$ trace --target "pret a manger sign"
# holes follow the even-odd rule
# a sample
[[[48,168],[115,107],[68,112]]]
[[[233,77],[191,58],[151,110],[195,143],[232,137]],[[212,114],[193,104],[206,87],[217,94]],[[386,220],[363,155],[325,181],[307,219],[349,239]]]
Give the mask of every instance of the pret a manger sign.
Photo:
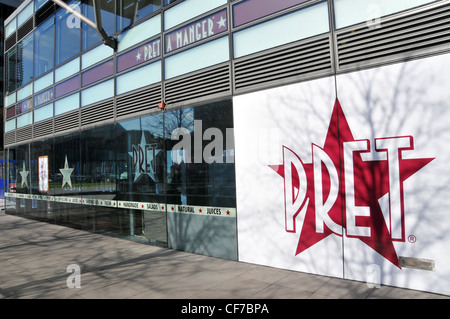
[[[405,202],[403,185],[406,179],[415,174],[434,159],[432,158],[406,158],[405,152],[414,152],[414,136],[397,136],[376,138],[372,141],[368,140],[355,140],[338,100],[336,100],[325,142],[323,146],[312,144],[312,161],[308,163],[287,146],[283,146],[283,163],[279,165],[268,165],[284,179],[285,227],[287,232],[300,232],[296,254],[299,254],[328,236],[332,235],[343,236],[359,239],[399,268],[399,261],[393,242],[405,242]]]

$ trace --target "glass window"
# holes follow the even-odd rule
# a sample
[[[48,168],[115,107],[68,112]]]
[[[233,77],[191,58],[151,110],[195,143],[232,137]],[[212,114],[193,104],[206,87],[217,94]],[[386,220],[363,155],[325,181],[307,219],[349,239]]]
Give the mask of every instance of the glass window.
[[[17,27],[17,18],[12,19],[14,20],[9,21],[11,22],[5,27],[5,38],[7,38],[16,31]]]
[[[179,0],[164,0],[163,3],[164,1],[164,6],[165,6],[178,1]]]
[[[115,1],[111,0],[105,1],[100,1],[102,26],[108,36],[114,35],[115,11]],[[101,41],[100,36],[97,31],[83,22],[82,23],[82,50],[86,49]],[[91,20],[95,22],[95,14],[93,6],[93,0],[82,0],[82,14]]]
[[[81,156],[83,165],[81,171],[83,179],[83,196],[96,193],[102,194],[107,193],[111,193],[115,194],[116,190],[116,179],[115,150],[114,125],[108,125],[81,132]]]
[[[25,22],[32,16],[34,11],[34,6],[33,8],[34,3],[32,2],[31,2],[23,9],[21,11],[17,16],[17,22],[19,27]]]
[[[10,104],[14,104],[17,100],[16,99],[16,92],[15,92],[11,94],[6,96],[5,99],[5,105],[6,107],[12,105]]]
[[[80,57],[78,57],[63,65],[55,70],[55,82],[58,82],[80,71]]]
[[[34,92],[36,93],[48,87],[53,84],[53,72],[51,72],[46,75],[33,82],[34,88]]]
[[[54,189],[52,180],[55,176],[53,156],[53,139],[45,139],[37,142],[33,142],[30,152],[31,164],[30,170],[31,180],[31,186],[33,194],[40,194],[45,195],[49,194],[53,195]],[[48,209],[51,204],[50,202],[39,200],[37,205],[38,205],[36,213],[45,218],[52,217],[48,213]]]
[[[86,89],[81,92],[82,96],[82,106],[84,106],[95,103],[108,98],[112,97],[114,94],[114,79],[111,79],[104,82],[97,84]]]
[[[227,0],[211,0],[207,1],[201,0],[185,0],[177,5],[170,8],[165,12],[164,29],[167,30],[190,19],[202,14],[227,3]]]
[[[163,135],[163,113],[153,115],[121,122],[116,125],[116,133],[115,140],[117,148],[117,177],[118,193],[117,198],[120,205],[122,201],[126,204],[140,203],[139,209],[143,203],[149,203],[154,209],[150,210],[126,209],[134,218],[135,234],[157,245],[167,245],[164,178],[164,161],[165,157]]]
[[[17,129],[16,128],[16,119],[12,119],[5,122],[5,131],[7,132],[13,130]]]
[[[160,33],[161,31],[161,13],[143,22],[138,24],[125,32],[120,34],[118,38],[118,50],[119,52],[132,46],[140,42],[148,39]]]
[[[214,40],[166,58],[165,63],[165,79],[167,79],[203,68],[229,60],[229,49],[228,36],[227,36]]]
[[[380,17],[392,14],[422,5],[436,1],[437,0],[399,0],[395,1],[377,0],[334,0],[335,22],[336,29],[356,24],[366,22],[372,22],[372,19],[380,18]]]
[[[133,1],[119,0],[118,3],[117,28],[117,32],[129,26],[133,23],[138,21],[155,12],[161,9],[161,0],[141,0]]]
[[[190,107],[166,112],[165,124],[166,134],[172,138],[166,140],[167,158],[167,169],[168,195],[168,203],[189,205],[235,207],[234,157],[229,155],[234,153],[233,120],[231,102],[227,100],[195,107]]]
[[[52,0],[35,0],[35,11],[36,11],[42,7],[46,2],[50,1]]]
[[[107,125],[102,127],[81,131],[81,168],[80,172],[81,182],[81,197],[85,204],[86,214],[85,229],[103,232],[121,236],[131,236],[135,234],[140,234],[141,223],[135,221],[134,216],[127,210],[119,210],[105,206],[107,201],[111,207],[118,207],[111,203],[115,203],[117,191],[116,157],[115,148],[115,129],[114,125]],[[89,206],[90,203],[98,206]]]
[[[84,69],[96,63],[113,55],[114,52],[112,48],[108,46],[104,45],[100,45],[96,47],[83,54],[81,63],[82,65],[82,69]]]
[[[17,83],[18,87],[30,82],[33,77],[33,34],[31,34],[26,37],[20,42],[18,43],[17,48]]]
[[[161,62],[159,61],[151,64],[134,70],[126,73],[117,77],[117,94],[122,94],[126,92],[140,88],[161,81]]]
[[[6,73],[7,77],[6,82],[6,93],[11,92],[15,90],[16,89],[17,81],[17,46],[16,46],[10,50],[6,53]]]
[[[327,32],[329,31],[328,8],[327,2],[323,2],[303,9],[242,30],[233,34],[234,48],[234,57],[236,58],[267,49],[309,37]]]
[[[74,110],[78,108],[79,108],[79,102],[80,104],[79,97],[79,93],[75,93],[75,94],[70,95],[55,102],[55,116],[62,114],[66,112]]]
[[[56,40],[55,55],[56,65],[59,65],[80,52],[80,39],[81,35],[80,28],[80,21],[71,14],[64,10],[65,9],[60,8],[56,14]],[[69,3],[75,10],[80,11],[80,1],[70,1]]]
[[[32,124],[32,112],[28,112],[30,113],[26,113],[17,117],[17,128],[19,128]]]
[[[16,149],[17,151],[16,155],[17,155],[15,168],[16,170],[15,176],[17,177],[16,184],[16,193],[28,193],[30,188],[30,175],[29,173],[30,169],[29,144],[19,145]],[[20,205],[22,209],[24,205]],[[23,204],[25,202],[22,200]]]
[[[28,84],[17,91],[17,101],[19,101],[23,99],[27,98],[32,95],[32,85],[30,84]]]
[[[80,172],[82,168],[80,154],[80,132],[73,133],[53,138],[53,146],[55,150],[52,160],[54,173],[51,182],[51,188],[50,192],[55,196],[51,205],[54,219],[57,224],[61,224],[80,229],[89,230],[87,226],[90,220],[87,216],[90,212],[85,209],[79,202],[73,203],[72,200],[77,198],[80,193],[83,181]]]
[[[54,16],[37,27],[34,33],[35,35],[35,46],[34,51],[35,59],[34,64],[35,62],[34,76],[37,77],[53,68],[54,66]]]
[[[170,135],[170,139],[166,138],[167,161],[166,162],[167,224],[169,239],[169,247],[229,259],[237,259],[236,234],[236,216],[233,212],[236,205],[235,176],[234,156],[226,156],[234,154],[232,102],[228,100],[199,106],[167,111],[165,121],[166,135]],[[213,238],[221,238],[220,242],[211,240]]]
[[[53,103],[51,103],[34,110],[34,121],[35,123],[49,118],[53,117]]]
[[[55,137],[54,142],[54,146],[57,151],[54,155],[55,173],[52,183],[55,191],[55,195],[66,195],[76,196],[81,188],[81,183],[80,172],[81,168],[80,161],[80,133],[73,133],[65,136]]]

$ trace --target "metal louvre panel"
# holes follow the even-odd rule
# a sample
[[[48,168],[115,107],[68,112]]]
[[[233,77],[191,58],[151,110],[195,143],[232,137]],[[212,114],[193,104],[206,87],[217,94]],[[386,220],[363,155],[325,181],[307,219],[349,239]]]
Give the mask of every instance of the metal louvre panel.
[[[16,141],[16,132],[14,131],[10,132],[8,132],[4,134],[4,140],[5,146],[7,145],[14,144]]]
[[[32,127],[30,124],[29,126],[22,128],[18,129],[16,132],[16,142],[18,142],[27,141],[32,139]]]
[[[53,133],[53,119],[48,119],[50,120],[47,120],[34,124],[33,131],[33,138],[44,137],[42,136],[52,135]]]
[[[220,95],[224,95],[231,94],[230,75],[230,67],[228,63],[227,64],[205,70],[182,78],[178,78],[172,81],[166,81],[165,86],[165,102],[172,105],[188,101],[211,98]]]
[[[81,126],[96,123],[103,122],[109,120],[114,120],[114,108],[113,100],[111,99],[94,105],[83,107],[81,110]]]
[[[450,5],[446,4],[438,7],[434,7],[425,11],[413,13],[399,18],[380,20],[378,24],[370,28],[365,24],[336,34],[338,58],[338,66],[340,70],[365,65],[369,66],[376,63],[392,61],[399,59],[411,58],[422,55],[428,54],[450,49]]]
[[[12,47],[16,44],[16,32],[13,33],[13,34],[8,37],[5,41],[4,47],[5,45],[5,51],[9,50]]]
[[[24,22],[22,26],[21,25],[17,31],[17,38],[19,42],[25,35],[26,35],[33,30],[34,26],[34,18],[32,17],[25,22]]]
[[[54,131],[56,132],[60,132],[73,129],[79,128],[80,118],[79,110],[78,110],[63,114],[57,117],[55,117],[54,122]]]
[[[134,115],[138,113],[148,111],[157,108],[158,104],[162,100],[161,93],[161,85],[159,85],[147,88],[143,90],[136,91],[119,96],[116,99],[116,118],[118,118],[130,115]]]
[[[262,53],[240,59],[234,63],[235,79],[235,92],[244,91],[263,86],[267,87],[314,77],[318,75],[332,74],[331,43],[331,39],[329,35],[325,35],[279,48]]]

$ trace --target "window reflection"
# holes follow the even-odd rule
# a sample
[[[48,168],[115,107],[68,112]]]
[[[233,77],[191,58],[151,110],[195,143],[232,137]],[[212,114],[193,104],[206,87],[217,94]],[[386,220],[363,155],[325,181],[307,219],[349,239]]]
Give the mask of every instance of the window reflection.
[[[30,150],[31,182],[32,194],[52,195],[54,187],[50,187],[53,179],[55,172],[53,168],[53,139],[44,139],[44,140],[33,142]],[[39,157],[48,157],[48,174],[49,192],[41,192],[42,187],[40,187],[40,183],[42,183],[42,169],[39,165]],[[43,204],[42,204],[44,209],[48,206]],[[39,201],[42,203],[44,201]]]
[[[206,245],[214,251],[213,255],[235,258],[235,218],[219,218],[189,215],[169,208],[178,205],[191,205],[190,209],[203,209],[207,212],[222,207],[232,208],[236,206],[234,171],[234,160],[228,161],[227,154],[232,154],[234,150],[233,135],[228,133],[233,127],[231,100],[218,102],[155,113],[150,115],[59,136],[9,148],[8,153],[9,165],[8,169],[9,191],[27,195],[16,199],[9,213],[20,214],[90,231],[106,232],[130,239],[165,246],[170,242],[173,247],[183,249],[186,237],[197,236],[197,227],[212,229],[224,238],[229,238],[230,247],[225,248]],[[168,238],[168,227],[183,228],[182,232],[177,233]],[[191,250],[204,253],[202,245]],[[201,239],[210,243],[208,235]],[[41,159],[45,160],[45,168],[41,164]],[[195,219],[191,229],[191,216]]]
[[[54,66],[54,17],[52,17],[36,28],[35,33],[35,46],[34,50],[35,62],[34,60],[35,67],[34,72],[34,76],[37,77],[53,68]]]
[[[144,18],[160,9],[161,9],[161,0],[119,0],[118,3],[117,26],[117,32]]]
[[[156,115],[144,117],[122,122],[117,125],[116,132],[116,141],[118,145],[119,192],[120,191],[119,197],[124,200],[132,201],[153,202],[164,202],[164,144],[162,138],[162,132],[163,114],[156,114]]]
[[[18,87],[22,86],[31,81],[33,77],[33,34],[30,34],[22,40],[22,41],[18,43],[17,48],[17,83]]]
[[[166,119],[166,135],[171,134],[177,130],[182,133],[183,138],[166,139],[167,159],[167,185],[168,203],[175,204],[235,207],[235,194],[234,165],[233,161],[227,161],[227,154],[234,154],[232,134],[228,134],[233,127],[231,101],[223,101],[196,107],[181,109],[167,112]],[[210,136],[204,133],[208,130],[216,134]],[[178,147],[181,143],[183,147]]]
[[[52,187],[54,190],[54,195],[77,196],[81,190],[82,183],[81,179],[80,154],[80,134],[77,133],[54,138],[54,146],[57,151],[54,155],[53,161],[55,162],[54,173],[52,179]]]
[[[115,0],[108,0],[106,1],[101,1],[100,4],[101,14],[102,26],[108,36],[114,35],[115,28],[114,30],[115,16]],[[86,49],[101,41],[101,39],[97,31],[83,22],[82,23],[82,50]],[[88,18],[93,21],[95,21],[95,14],[93,4],[93,0],[82,0],[82,13]]]
[[[6,72],[7,76],[6,83],[6,92],[11,92],[15,90],[16,89],[17,79],[17,47],[14,47],[6,53]]]
[[[83,196],[97,194],[112,193],[116,192],[115,179],[116,172],[115,163],[114,125],[109,125],[81,132],[81,171],[80,182],[82,186]]]
[[[80,52],[81,21],[71,14],[64,9],[60,8],[56,14],[56,28],[55,61],[57,65],[67,60]],[[77,11],[81,11],[80,6],[80,1],[70,1],[69,4],[71,6]]]

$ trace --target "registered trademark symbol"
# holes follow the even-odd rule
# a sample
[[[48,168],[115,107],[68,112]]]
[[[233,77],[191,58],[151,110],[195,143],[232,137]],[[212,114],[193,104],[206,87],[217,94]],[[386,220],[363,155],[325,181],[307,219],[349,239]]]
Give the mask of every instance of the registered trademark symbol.
[[[416,238],[414,235],[409,235],[408,237],[408,241],[411,243],[415,243],[417,239]]]

